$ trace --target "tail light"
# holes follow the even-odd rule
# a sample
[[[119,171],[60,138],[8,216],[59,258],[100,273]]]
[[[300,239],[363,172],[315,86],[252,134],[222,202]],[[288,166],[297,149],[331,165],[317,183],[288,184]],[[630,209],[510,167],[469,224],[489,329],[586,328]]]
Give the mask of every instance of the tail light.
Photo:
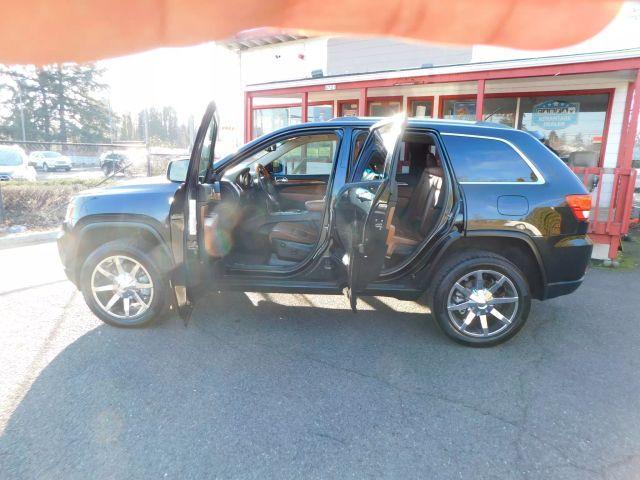
[[[592,200],[590,194],[582,194],[578,195],[567,195],[566,198],[567,203],[575,217],[579,221],[585,221],[589,219],[589,215],[592,205]]]

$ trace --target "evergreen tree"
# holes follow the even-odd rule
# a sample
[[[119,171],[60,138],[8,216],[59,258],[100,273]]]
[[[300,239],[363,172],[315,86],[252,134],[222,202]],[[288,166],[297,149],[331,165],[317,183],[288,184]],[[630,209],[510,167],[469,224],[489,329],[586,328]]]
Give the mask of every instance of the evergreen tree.
[[[26,139],[40,141],[81,142],[104,142],[111,138],[111,113],[103,97],[107,86],[101,81],[102,70],[93,64],[76,65],[72,64],[57,64],[37,68],[32,66],[4,68],[0,68],[2,104],[3,113],[1,120],[0,135],[9,139],[21,140],[23,120]]]

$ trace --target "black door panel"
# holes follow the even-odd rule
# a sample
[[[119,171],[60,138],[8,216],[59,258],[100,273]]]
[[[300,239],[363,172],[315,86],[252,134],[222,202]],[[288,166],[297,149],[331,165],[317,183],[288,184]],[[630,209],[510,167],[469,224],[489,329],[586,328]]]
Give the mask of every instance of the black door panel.
[[[380,122],[373,127],[362,148],[362,152],[351,175],[351,183],[346,184],[339,192],[333,207],[335,223],[334,233],[344,249],[343,263],[347,269],[348,289],[351,306],[355,312],[358,294],[365,290],[367,286],[377,278],[384,265],[389,225],[394,214],[398,198],[398,190],[395,178],[395,167],[398,155],[398,142],[404,128],[404,121],[397,119]]]

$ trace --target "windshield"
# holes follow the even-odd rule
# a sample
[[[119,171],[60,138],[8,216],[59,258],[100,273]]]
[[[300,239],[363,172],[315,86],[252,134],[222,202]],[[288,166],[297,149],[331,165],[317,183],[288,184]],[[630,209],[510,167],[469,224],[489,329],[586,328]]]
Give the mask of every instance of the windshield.
[[[18,166],[22,164],[22,157],[18,152],[9,150],[0,150],[0,166]]]
[[[45,151],[47,152],[43,152],[42,155],[43,156],[47,158],[54,158],[63,156],[60,153],[51,151]]]

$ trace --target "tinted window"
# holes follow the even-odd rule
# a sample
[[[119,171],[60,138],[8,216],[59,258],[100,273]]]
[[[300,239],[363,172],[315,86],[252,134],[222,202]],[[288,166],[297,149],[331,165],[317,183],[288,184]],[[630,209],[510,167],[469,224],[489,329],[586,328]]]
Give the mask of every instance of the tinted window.
[[[399,134],[396,124],[391,122],[375,129],[370,133],[362,148],[357,167],[352,179],[353,182],[362,181],[382,180],[389,177],[390,169],[392,165],[391,156],[394,150]]]
[[[0,166],[18,166],[22,164],[22,158],[19,153],[12,150],[0,150]]]
[[[331,175],[334,160],[338,146],[338,136],[333,133],[318,133],[318,134],[293,137],[271,144],[264,149],[255,153],[224,174],[229,175],[248,167],[254,170],[257,163],[263,165],[271,174],[284,176],[291,175]]]
[[[332,170],[333,159],[337,144],[337,137],[334,135],[322,135],[323,140],[316,140],[320,136],[307,136],[290,139],[277,146],[287,153],[285,153],[277,159],[282,167],[281,173],[285,175],[330,175]],[[300,145],[290,148],[292,142],[300,143]]]
[[[508,144],[499,140],[462,136],[442,135],[458,180],[462,182],[534,182],[539,179],[518,153]]]

